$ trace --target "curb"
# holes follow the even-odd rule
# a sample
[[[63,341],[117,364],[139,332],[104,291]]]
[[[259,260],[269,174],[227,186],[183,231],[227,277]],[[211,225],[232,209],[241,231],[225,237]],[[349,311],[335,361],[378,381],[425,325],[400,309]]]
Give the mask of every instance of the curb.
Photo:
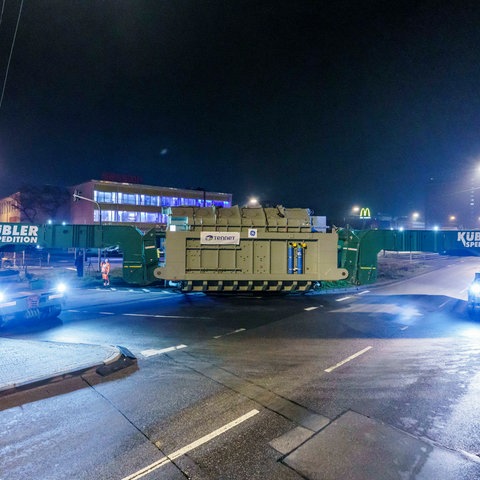
[[[136,364],[137,360],[135,356],[125,347],[119,346],[114,347],[118,350],[118,354],[113,354],[103,362],[103,365],[101,365],[96,368],[96,373],[102,376],[106,376],[110,374],[133,365]]]
[[[120,346],[111,346],[116,350],[100,363],[79,364],[74,369],[66,370],[61,370],[33,378],[0,386],[0,398],[20,391],[25,391],[43,385],[50,383],[56,383],[75,376],[79,376],[89,371],[95,370],[96,373],[104,377],[110,374],[133,365],[137,362],[136,358],[127,348]]]

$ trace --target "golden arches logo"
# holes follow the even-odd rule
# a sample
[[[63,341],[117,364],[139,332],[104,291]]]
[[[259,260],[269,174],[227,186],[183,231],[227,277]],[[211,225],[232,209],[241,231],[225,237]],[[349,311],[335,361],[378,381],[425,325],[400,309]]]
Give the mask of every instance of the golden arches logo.
[[[371,217],[371,213],[369,208],[368,207],[364,207],[362,208],[361,208],[359,216],[363,219],[370,219]]]

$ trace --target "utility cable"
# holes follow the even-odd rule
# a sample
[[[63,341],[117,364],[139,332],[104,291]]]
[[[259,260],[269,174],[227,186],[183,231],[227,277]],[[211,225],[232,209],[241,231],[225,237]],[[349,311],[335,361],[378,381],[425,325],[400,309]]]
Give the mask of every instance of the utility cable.
[[[21,0],[21,2],[18,15],[14,34],[12,42],[9,56],[6,69],[2,90],[0,98],[0,111],[2,106],[8,75],[15,42],[19,24],[23,7],[24,0]],[[2,17],[3,15],[3,5],[2,7]]]
[[[0,25],[1,25],[3,17],[4,10],[5,8],[5,4],[6,0],[3,0],[2,5],[2,7],[0,15]]]

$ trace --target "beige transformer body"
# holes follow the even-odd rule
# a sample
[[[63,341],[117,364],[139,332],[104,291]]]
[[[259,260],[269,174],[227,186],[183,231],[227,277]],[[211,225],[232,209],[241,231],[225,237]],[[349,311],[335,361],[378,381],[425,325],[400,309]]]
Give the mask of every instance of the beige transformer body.
[[[313,231],[308,209],[289,209],[279,206],[275,208],[241,208],[236,206],[229,208],[206,208],[184,207],[172,208],[171,221],[165,237],[165,262],[153,272],[156,278],[180,283],[182,291],[199,291],[208,292],[231,291],[284,292],[307,291],[325,281],[334,281],[348,278],[348,270],[338,267],[338,237],[336,232],[323,232]]]

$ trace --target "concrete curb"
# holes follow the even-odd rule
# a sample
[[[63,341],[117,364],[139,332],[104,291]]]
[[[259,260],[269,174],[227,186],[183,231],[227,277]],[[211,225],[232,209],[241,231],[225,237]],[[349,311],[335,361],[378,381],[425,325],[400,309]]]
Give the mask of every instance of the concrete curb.
[[[135,364],[137,360],[135,356],[127,349],[121,346],[107,346],[113,350],[105,359],[96,361],[90,361],[83,363],[80,361],[72,367],[65,368],[45,367],[45,373],[39,372],[18,380],[10,380],[0,386],[0,397],[6,396],[19,391],[23,391],[50,383],[55,383],[70,378],[84,374],[90,371],[94,371],[103,377]],[[10,368],[15,372],[18,367],[17,363],[3,368]],[[11,378],[15,377],[15,373],[10,373]],[[42,362],[42,359],[37,360]]]

